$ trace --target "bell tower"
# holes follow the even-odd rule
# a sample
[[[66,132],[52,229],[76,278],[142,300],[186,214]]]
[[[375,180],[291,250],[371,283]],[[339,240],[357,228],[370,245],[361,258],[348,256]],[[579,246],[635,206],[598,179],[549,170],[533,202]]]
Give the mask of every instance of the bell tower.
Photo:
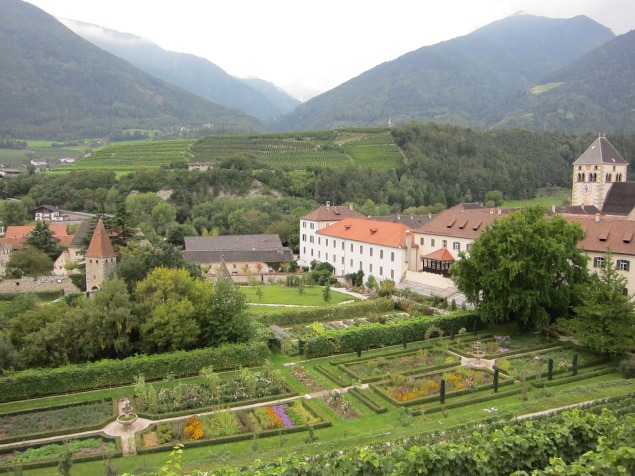
[[[600,135],[578,159],[573,163],[572,192],[571,205],[578,205],[594,206],[601,210],[607,195],[613,183],[626,181],[628,176],[628,163],[616,150],[604,135]]]
[[[100,288],[103,281],[116,267],[116,253],[111,243],[106,229],[101,219],[99,219],[96,225],[89,245],[85,255],[86,277],[86,291],[91,292]]]

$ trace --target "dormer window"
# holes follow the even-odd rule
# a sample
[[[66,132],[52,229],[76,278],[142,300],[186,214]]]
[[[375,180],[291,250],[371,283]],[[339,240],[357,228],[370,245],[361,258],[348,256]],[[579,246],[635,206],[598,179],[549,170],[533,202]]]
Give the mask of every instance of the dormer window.
[[[606,242],[609,236],[610,232],[608,230],[604,230],[600,233],[599,238],[599,240],[603,242]]]

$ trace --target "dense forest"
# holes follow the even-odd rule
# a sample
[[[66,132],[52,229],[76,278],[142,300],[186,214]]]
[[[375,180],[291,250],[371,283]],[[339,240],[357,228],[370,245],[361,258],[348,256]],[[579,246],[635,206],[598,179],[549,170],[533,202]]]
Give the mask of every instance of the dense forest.
[[[132,226],[145,226],[144,231],[166,236],[172,228],[186,225],[191,233],[279,233],[285,245],[297,246],[297,219],[327,200],[335,204],[352,203],[365,214],[383,215],[393,213],[425,213],[462,202],[483,201],[488,191],[499,190],[506,199],[525,199],[534,197],[537,190],[550,187],[570,188],[571,182],[571,164],[596,139],[594,134],[577,136],[554,133],[542,133],[523,130],[478,132],[472,129],[445,125],[410,123],[392,130],[392,137],[401,152],[397,165],[389,168],[365,167],[354,164],[338,168],[311,167],[305,170],[272,168],[246,153],[239,153],[219,161],[208,171],[187,171],[184,161],[157,168],[140,168],[134,172],[117,177],[114,171],[78,171],[65,174],[26,174],[0,182],[0,198],[20,198],[29,211],[37,205],[48,204],[64,209],[97,213],[113,213],[121,203],[126,203]],[[628,162],[635,156],[635,135],[611,135],[609,139]],[[161,190],[169,197],[164,201],[156,195]]]

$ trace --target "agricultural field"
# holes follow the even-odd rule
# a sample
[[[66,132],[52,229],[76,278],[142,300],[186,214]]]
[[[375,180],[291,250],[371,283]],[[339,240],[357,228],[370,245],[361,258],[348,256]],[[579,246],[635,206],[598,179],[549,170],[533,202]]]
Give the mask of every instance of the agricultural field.
[[[113,170],[117,172],[128,172],[143,168],[150,168],[170,165],[176,162],[186,163],[187,159],[187,151],[194,140],[176,140],[172,141],[149,141],[109,145],[94,152],[65,170]]]
[[[332,131],[296,134],[277,134],[253,136],[208,136],[191,147],[192,160],[206,162],[223,160],[241,154],[254,159],[261,165],[277,169],[301,170],[311,167],[343,167],[354,164],[374,168],[389,168],[395,165],[400,153],[393,141],[388,130],[382,129],[370,129],[366,130]]]

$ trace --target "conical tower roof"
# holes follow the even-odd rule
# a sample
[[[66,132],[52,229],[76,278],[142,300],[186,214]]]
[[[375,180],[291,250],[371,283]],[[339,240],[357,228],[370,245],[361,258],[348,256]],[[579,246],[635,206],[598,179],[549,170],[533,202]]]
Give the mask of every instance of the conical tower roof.
[[[110,241],[107,230],[106,230],[102,220],[100,218],[96,225],[89,245],[86,253],[86,257],[95,258],[105,258],[116,257],[116,253]]]

